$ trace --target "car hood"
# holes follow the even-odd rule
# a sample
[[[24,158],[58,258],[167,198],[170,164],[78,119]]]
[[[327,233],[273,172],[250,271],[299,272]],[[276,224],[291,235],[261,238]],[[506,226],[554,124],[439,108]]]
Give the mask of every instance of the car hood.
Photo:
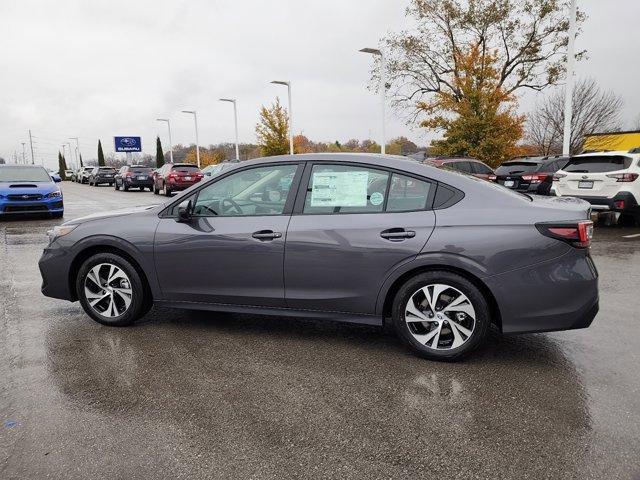
[[[54,191],[58,191],[59,189],[58,185],[51,181],[45,182],[33,182],[23,181],[21,182],[0,182],[0,195],[17,194],[17,195],[24,194],[34,194],[32,193],[45,194],[50,193]]]
[[[107,212],[96,213],[75,219],[65,222],[65,225],[75,224],[79,224],[95,220],[120,216],[125,216],[148,211],[156,208],[160,205],[147,205],[143,206],[130,207],[123,209],[114,210]]]

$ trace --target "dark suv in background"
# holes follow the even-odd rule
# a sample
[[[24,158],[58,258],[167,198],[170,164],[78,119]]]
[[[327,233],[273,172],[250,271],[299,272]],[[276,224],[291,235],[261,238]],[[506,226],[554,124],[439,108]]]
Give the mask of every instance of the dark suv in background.
[[[187,163],[167,163],[154,173],[152,189],[155,194],[159,194],[162,189],[166,196],[171,196],[172,192],[185,190],[201,180],[204,176],[201,170],[195,165]]]
[[[131,188],[138,188],[142,191],[146,188],[153,190],[153,168],[145,166],[137,165],[127,166],[122,166],[115,176],[115,190],[119,190],[121,187],[124,191],[128,191]]]
[[[493,181],[497,178],[492,168],[480,161],[473,158],[463,157],[465,158],[454,157],[456,158],[443,158],[427,159],[422,163],[435,166],[439,168],[444,168],[472,175],[486,180]]]
[[[496,179],[497,183],[514,190],[542,195],[549,195],[553,181],[553,174],[564,167],[569,161],[570,157],[554,156],[553,157],[546,156],[542,157],[518,157],[503,163],[496,170]]]
[[[89,186],[97,186],[102,183],[107,183],[111,186],[113,186],[115,179],[116,170],[112,167],[94,167],[89,176],[88,180]]]

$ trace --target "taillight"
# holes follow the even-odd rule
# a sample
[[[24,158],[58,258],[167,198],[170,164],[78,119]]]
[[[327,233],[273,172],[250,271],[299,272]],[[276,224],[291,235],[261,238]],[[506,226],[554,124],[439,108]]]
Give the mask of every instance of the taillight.
[[[615,178],[617,182],[632,182],[636,180],[639,176],[639,174],[635,173],[622,173],[620,174],[611,174],[605,175],[609,178]]]
[[[169,173],[167,178],[174,179],[178,178],[178,175],[175,173]]]
[[[560,173],[555,173],[553,176],[553,181],[559,181],[561,179],[566,177],[568,175]]]
[[[528,181],[531,183],[540,183],[546,180],[546,178],[550,175],[546,174],[526,174],[528,175],[523,175],[522,178],[524,181]]]
[[[199,178],[203,178],[204,174],[203,176],[203,173],[199,173],[201,172],[197,173],[196,172],[196,177]]]
[[[128,172],[124,175],[127,177],[132,177],[133,175],[133,173],[132,172]]]
[[[494,174],[491,174],[487,175],[487,180],[491,181],[495,181],[497,180],[497,176]]]
[[[536,228],[544,235],[548,237],[564,241],[578,248],[589,248],[593,234],[593,222],[589,220],[583,220],[575,223],[540,223],[536,224]]]

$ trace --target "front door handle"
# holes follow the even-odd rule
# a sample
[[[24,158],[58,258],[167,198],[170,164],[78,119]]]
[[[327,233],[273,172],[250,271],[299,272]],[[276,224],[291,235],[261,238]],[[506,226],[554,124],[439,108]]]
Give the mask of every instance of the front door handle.
[[[271,240],[282,237],[282,233],[278,232],[275,232],[271,230],[259,230],[261,231],[254,232],[252,235],[253,238],[261,240]]]
[[[380,236],[385,239],[396,241],[415,237],[416,234],[415,231],[407,230],[400,228],[393,228],[391,229],[385,230],[380,233]]]

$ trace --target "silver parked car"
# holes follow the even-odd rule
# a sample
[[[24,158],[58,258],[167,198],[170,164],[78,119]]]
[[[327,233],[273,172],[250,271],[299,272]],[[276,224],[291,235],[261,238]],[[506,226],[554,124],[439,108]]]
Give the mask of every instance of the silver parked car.
[[[162,205],[119,211],[74,220],[55,228],[40,261],[44,295],[74,301],[79,300],[89,316],[105,325],[127,326],[147,313],[153,303],[182,308],[320,318],[379,325],[390,321],[402,339],[418,354],[435,359],[456,359],[481,344],[491,324],[506,334],[582,328],[589,326],[598,310],[597,272],[588,251],[592,232],[588,204],[576,198],[533,198],[480,179],[393,156],[361,154],[306,154],[259,159],[241,163],[197,184]]]

